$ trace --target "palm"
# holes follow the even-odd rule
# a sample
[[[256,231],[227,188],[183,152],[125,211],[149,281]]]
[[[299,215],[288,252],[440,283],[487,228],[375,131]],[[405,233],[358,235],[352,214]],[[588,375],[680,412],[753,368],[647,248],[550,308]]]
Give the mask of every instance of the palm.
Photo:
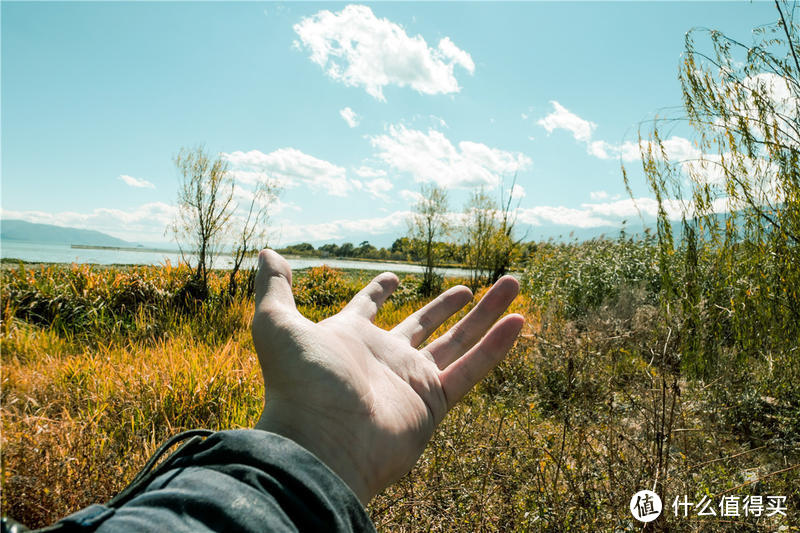
[[[380,274],[337,315],[315,324],[298,314],[291,293],[291,273],[287,262],[277,254],[266,250],[261,256],[253,334],[267,389],[267,402],[259,427],[290,433],[311,444],[312,451],[324,456],[326,446],[343,448],[348,462],[360,472],[364,487],[356,491],[363,500],[410,469],[446,412],[504,356],[523,324],[519,315],[509,315],[489,329],[515,296],[518,285],[511,277],[500,280],[480,303],[450,331],[421,350],[416,348],[442,323],[472,298],[467,287],[453,287],[389,332],[371,323],[379,308],[397,286],[397,277],[389,273]]]

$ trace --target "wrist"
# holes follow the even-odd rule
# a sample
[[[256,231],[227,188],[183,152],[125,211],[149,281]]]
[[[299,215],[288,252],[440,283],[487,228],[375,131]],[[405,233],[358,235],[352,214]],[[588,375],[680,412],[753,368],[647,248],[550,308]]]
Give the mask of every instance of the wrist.
[[[337,475],[351,490],[363,505],[367,505],[376,492],[370,486],[368,480],[358,462],[359,453],[353,449],[353,443],[359,441],[354,435],[347,439],[337,436],[335,430],[323,427],[318,416],[307,419],[296,406],[280,406],[278,400],[272,400],[267,403],[255,428],[280,435],[293,441],[311,453]]]

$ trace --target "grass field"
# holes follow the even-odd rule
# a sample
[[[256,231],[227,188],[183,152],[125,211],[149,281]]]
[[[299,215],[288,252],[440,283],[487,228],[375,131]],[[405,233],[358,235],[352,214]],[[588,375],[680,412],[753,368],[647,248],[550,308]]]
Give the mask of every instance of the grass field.
[[[415,469],[372,501],[369,511],[379,531],[641,531],[627,508],[632,494],[643,488],[656,489],[664,502],[664,515],[652,524],[655,529],[677,531],[755,531],[798,530],[800,522],[800,401],[798,397],[796,344],[780,344],[765,357],[744,359],[733,338],[701,372],[688,363],[686,322],[663,302],[654,251],[645,243],[609,242],[541,247],[523,278],[523,292],[510,311],[522,313],[528,321],[510,356],[445,419]],[[2,273],[2,512],[31,526],[41,526],[89,504],[106,500],[122,489],[162,441],[181,430],[198,427],[217,429],[252,427],[260,412],[263,387],[250,336],[252,299],[225,300],[225,273],[211,274],[211,298],[199,304],[178,297],[190,274],[185,267],[102,268],[74,265],[5,268]],[[296,273],[294,290],[301,312],[315,321],[338,311],[372,274],[318,269]],[[719,517],[723,496],[786,496],[786,515]],[[376,318],[380,326],[391,327],[426,302],[417,292],[418,278],[407,276]],[[672,501],[683,496],[696,503],[705,496],[715,501],[717,516],[673,516]]]

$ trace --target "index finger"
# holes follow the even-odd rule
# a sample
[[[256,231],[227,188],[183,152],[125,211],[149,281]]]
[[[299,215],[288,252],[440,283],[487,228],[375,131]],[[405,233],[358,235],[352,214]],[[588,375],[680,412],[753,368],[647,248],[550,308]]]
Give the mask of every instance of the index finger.
[[[472,293],[470,289],[461,285],[450,288],[425,306],[408,317],[395,327],[391,332],[404,336],[415,349],[426,339],[443,323],[451,316],[467,304],[472,298]]]
[[[342,311],[345,312],[354,312],[372,321],[380,308],[386,300],[398,286],[399,280],[395,274],[390,272],[385,272],[375,277],[371,282],[355,295]]]

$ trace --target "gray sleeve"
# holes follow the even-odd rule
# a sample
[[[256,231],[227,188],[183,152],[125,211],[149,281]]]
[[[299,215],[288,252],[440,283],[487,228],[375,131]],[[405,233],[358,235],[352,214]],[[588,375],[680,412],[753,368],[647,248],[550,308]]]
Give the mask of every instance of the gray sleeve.
[[[125,531],[140,532],[204,532],[217,531],[254,532],[274,531],[279,532],[310,531],[351,532],[376,531],[361,503],[347,485],[332,471],[311,453],[292,441],[278,435],[258,430],[235,430],[215,433],[190,447],[176,458],[171,458],[168,467],[125,499],[119,506],[93,506],[65,519],[83,530],[95,530],[102,533]]]

